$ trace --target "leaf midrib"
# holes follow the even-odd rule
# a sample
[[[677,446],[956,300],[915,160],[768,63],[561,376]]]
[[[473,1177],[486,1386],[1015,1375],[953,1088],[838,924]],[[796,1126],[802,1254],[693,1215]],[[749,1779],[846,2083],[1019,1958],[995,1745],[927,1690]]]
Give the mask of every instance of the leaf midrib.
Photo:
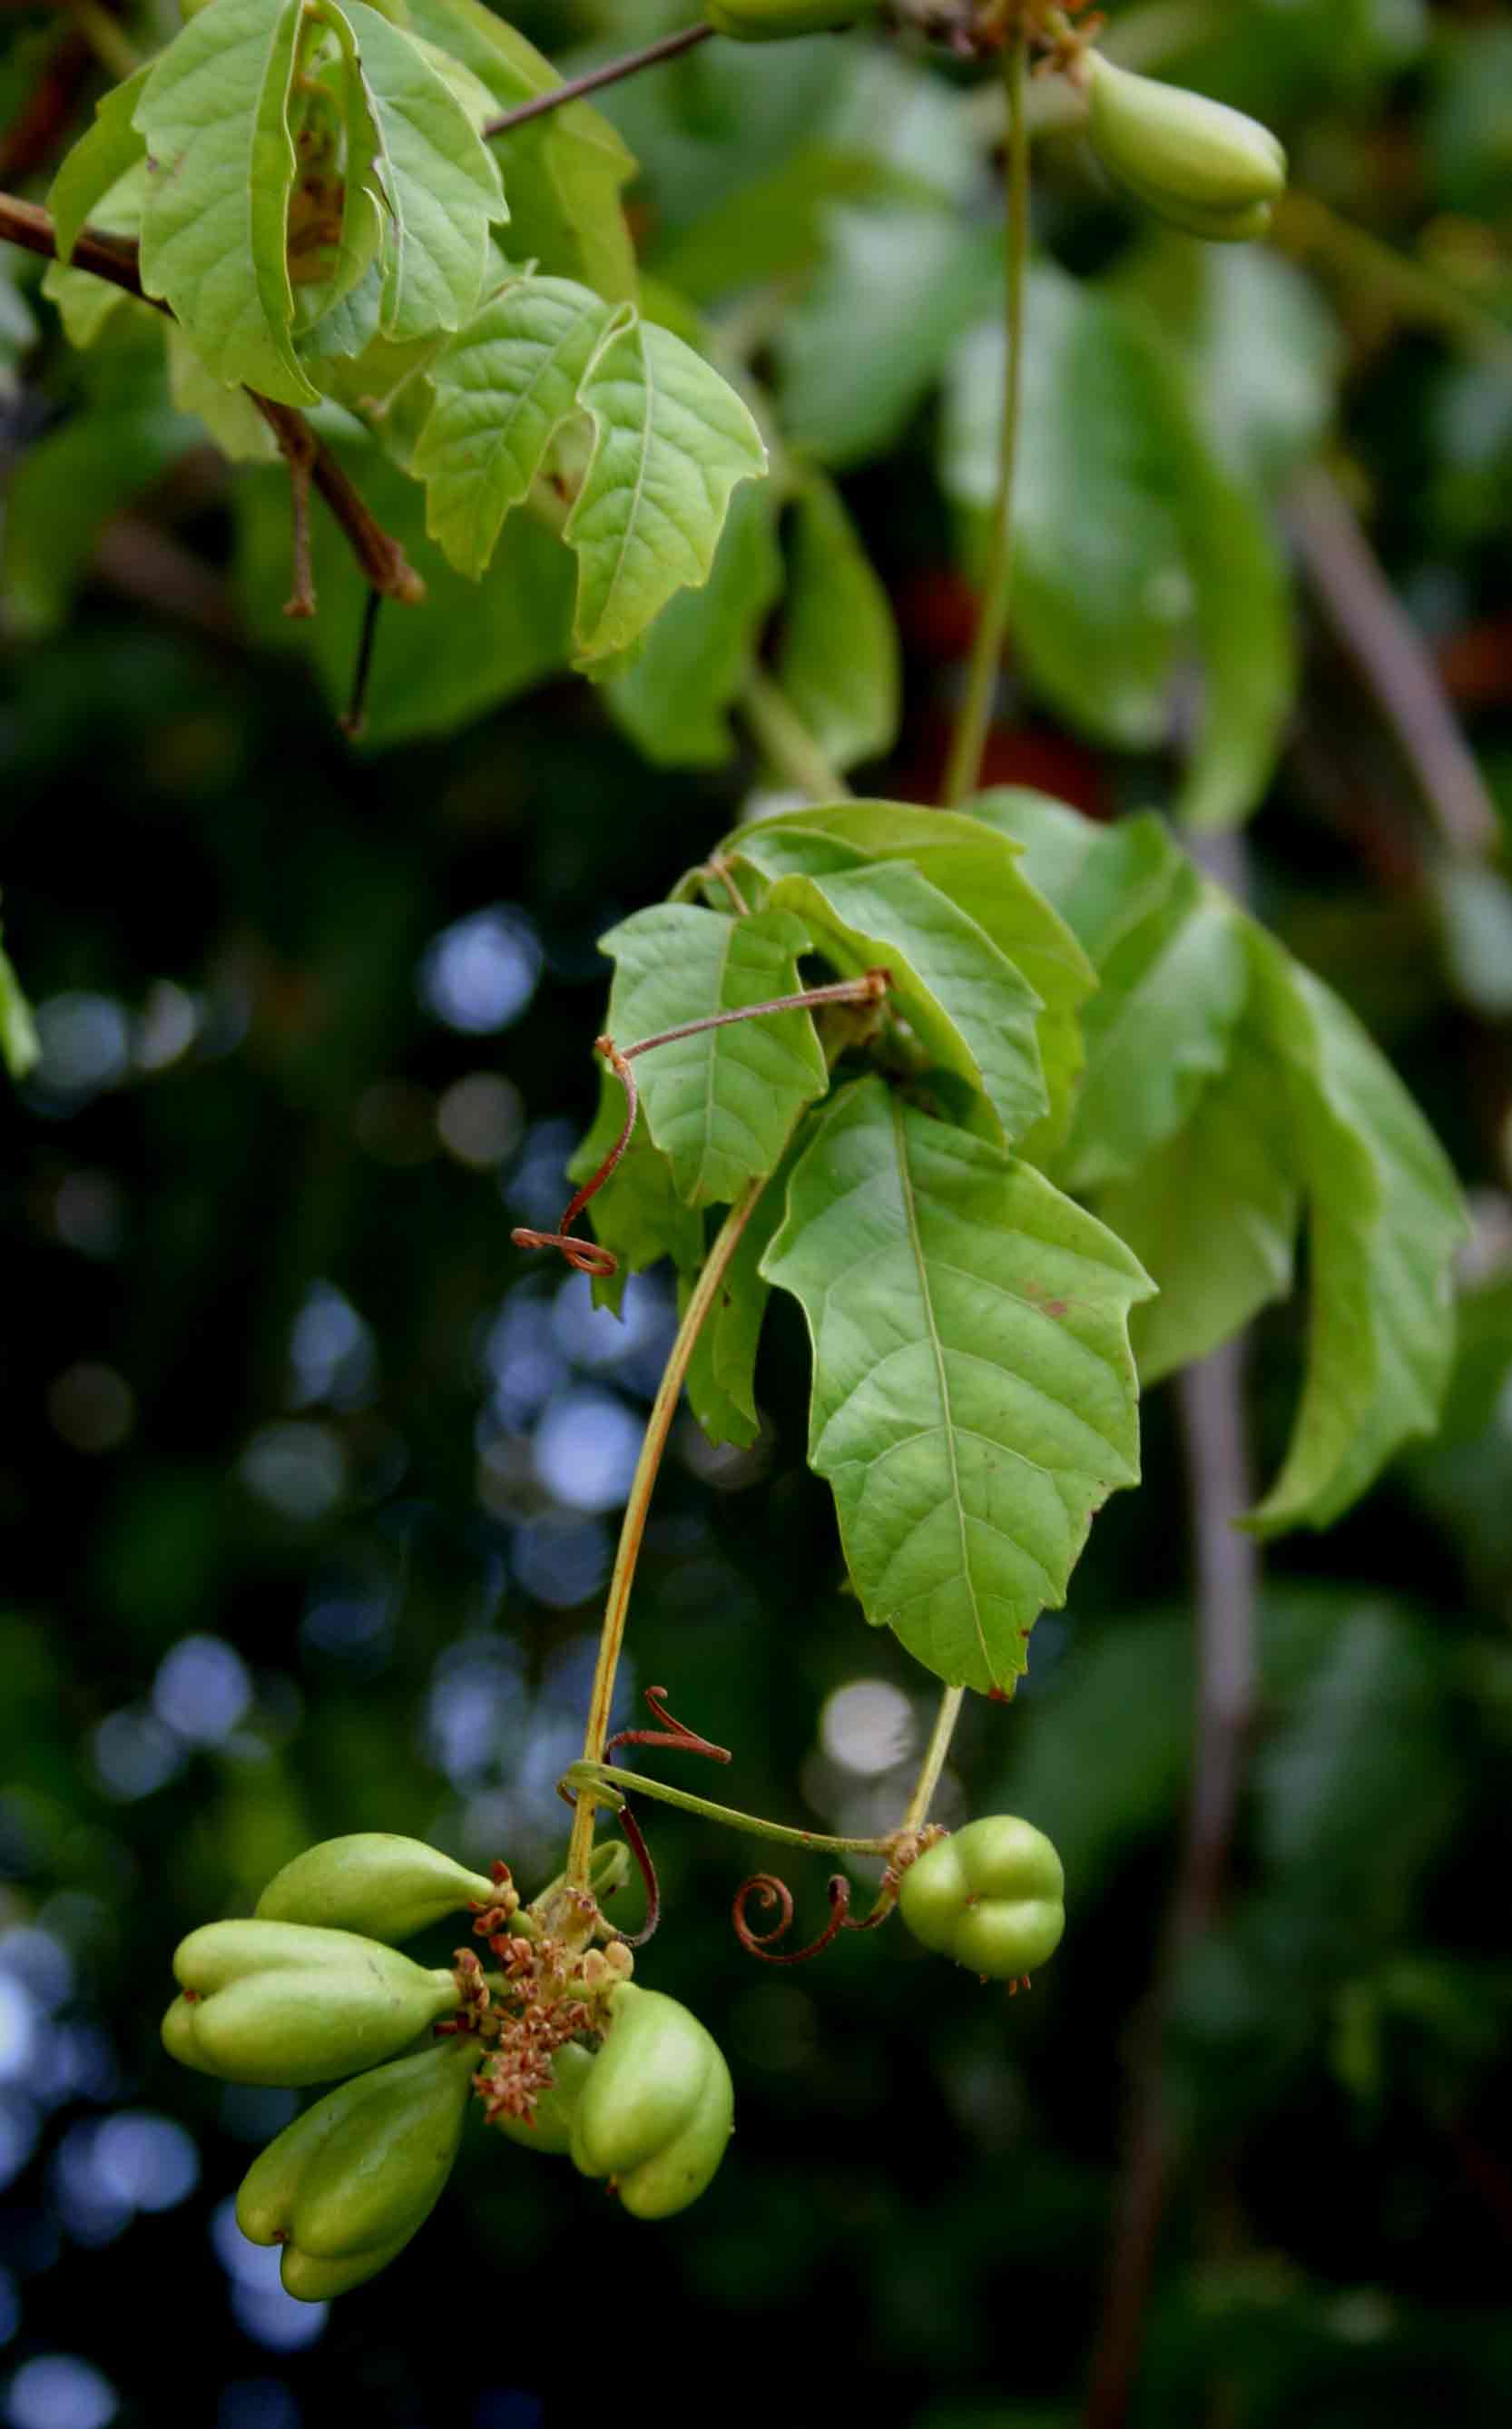
[[[953,1503],[956,1512],[962,1577],[968,1595],[973,1625],[988,1677],[996,1676],[985,1635],[967,1545],[950,1395],[918,1228],[912,1176],[909,1170],[901,1105],[894,1099],[891,1109],[901,1198],[935,1362],[947,1443]]]
[[[642,374],[643,405],[640,451],[633,491],[616,556],[595,629],[596,641],[609,624],[617,587],[622,577],[640,510],[645,487],[646,470],[651,449],[654,403],[654,383],[649,355],[637,322],[633,331]]]

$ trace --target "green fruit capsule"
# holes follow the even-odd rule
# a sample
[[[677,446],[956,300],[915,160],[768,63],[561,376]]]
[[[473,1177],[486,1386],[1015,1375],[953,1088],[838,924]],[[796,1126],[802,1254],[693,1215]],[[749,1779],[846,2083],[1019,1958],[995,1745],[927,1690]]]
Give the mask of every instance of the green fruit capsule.
[[[460,2002],[452,1973],[423,1968],[370,1938],[299,1925],[254,1919],[213,1923],[187,1936],[174,1954],[174,1972],[185,1991],[167,2011],[162,2027],[164,2045],[182,2063],[226,2080],[255,2085],[301,2087],[351,2074],[393,2057]]]
[[[843,30],[875,11],[879,0],[705,0],[705,17],[717,32],[733,40],[750,42],[785,40],[830,31]]]
[[[626,2209],[641,2219],[670,2217],[696,2199],[716,2173],[732,2128],[733,2095],[728,2069],[715,2040],[688,2010],[667,1996],[625,1984],[614,1993],[606,2040],[589,2068],[573,2114],[570,2146],[572,2162],[584,2175],[611,2178]]]
[[[304,2301],[326,2300],[377,2273],[419,2230],[445,2188],[460,2141],[479,2045],[474,2038],[460,2035],[354,2078],[323,2096],[277,2137],[254,2163],[238,2192],[237,2219],[243,2234],[255,2244],[282,2244],[281,2272],[287,2291]]]
[[[286,1865],[264,1889],[255,1908],[257,1918],[343,1930],[393,1945],[476,1901],[487,1904],[496,1894],[492,1883],[419,1841],[387,1833],[356,1833],[314,1844]]]
[[[501,2116],[498,2122],[505,2136],[521,2146],[547,2156],[564,2156],[569,2151],[576,2109],[595,2062],[594,2057],[578,2043],[568,2042],[551,2056],[552,2086],[537,2097],[533,2122]]]
[[[1055,1950],[1064,1931],[1063,1872],[1058,1853],[1045,1836],[1021,1818],[986,1816],[930,1846],[903,1873],[898,1893],[898,1908],[909,1929],[926,1946],[987,1977],[1012,1981],[1035,1972]]]
[[[1221,223],[1273,202],[1284,191],[1288,157],[1278,140],[1264,125],[1225,105],[1124,70],[1093,50],[1087,54],[1091,140],[1106,168],[1152,208],[1170,213],[1217,214]]]
[[[1128,194],[1159,221],[1191,236],[1213,242],[1253,241],[1266,235],[1272,223],[1274,207],[1267,200],[1232,211],[1200,210],[1196,207],[1175,204],[1170,196],[1126,178],[1121,181]]]

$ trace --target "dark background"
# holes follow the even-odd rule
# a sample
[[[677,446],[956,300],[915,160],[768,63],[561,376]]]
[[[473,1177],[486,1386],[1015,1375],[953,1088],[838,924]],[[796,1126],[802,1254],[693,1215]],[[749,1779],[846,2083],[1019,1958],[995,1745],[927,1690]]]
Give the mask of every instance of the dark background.
[[[222,2428],[523,2429],[608,2403],[691,2421],[744,2407],[958,2429],[1057,2429],[1078,2419],[1111,2238],[1132,2053],[1159,1956],[1189,1776],[1192,1679],[1186,1476],[1170,1388],[1147,1403],[1145,1487],[1110,1504],[1014,1705],[968,1710],[940,1809],[1025,1811],[1062,1846],[1071,1920],[1055,1964],[1016,2002],[922,1955],[896,1925],[792,1974],[762,1971],[734,1944],[728,1901],[761,1851],[669,1815],[650,1818],[668,1911],[639,1977],[687,2001],[717,2035],[736,2077],[737,2136],[714,2189],[683,2218],[643,2227],[570,2173],[474,2127],[442,2207],[394,2268],[327,2313],[288,2305],[229,2221],[238,2178],[289,2105],[174,2070],[156,2041],[175,1940],[203,1919],[249,1908],[266,1876],[310,1839],[363,1827],[412,1832],[538,1885],[557,1867],[567,1824],[552,1785],[575,1751],[616,1515],[670,1317],[657,1277],[633,1289],[623,1329],[508,1233],[560,1211],[565,1160],[591,1113],[606,926],[667,887],[737,816],[752,764],[695,780],[647,769],[581,685],[558,683],[448,743],[353,758],[302,669],[128,602],[99,570],[65,627],[0,659],[0,805],[7,938],[40,1013],[44,1060],[4,1109],[4,1603],[0,1619],[0,2333],[15,2429],[189,2421]],[[1475,975],[1445,917],[1439,846],[1372,701],[1306,609],[1310,669],[1292,746],[1253,842],[1257,907],[1372,1021],[1474,1189],[1478,1226],[1450,1426],[1329,1535],[1272,1552],[1262,1611],[1263,1702],[1224,1919],[1167,1981],[1160,2070],[1176,2154],[1136,2407],[1140,2422],[1329,2429],[1504,2422],[1512,2381],[1512,1831],[1505,1783],[1512,1748],[1512,1309],[1506,977]],[[683,1423],[656,1495],[620,1695],[666,1681],[674,1710],[735,1755],[710,1793],[822,1829],[886,1826],[933,1707],[929,1684],[844,1594],[829,1495],[804,1469],[802,1328],[779,1307],[764,1345],[758,1450],[713,1455]],[[1343,438],[1385,563],[1459,689],[1492,791],[1512,804],[1512,380],[1466,438],[1465,368],[1437,339],[1392,326],[1353,335]],[[926,794],[958,674],[960,603],[922,447],[912,443],[846,490],[891,583],[910,657],[903,742],[858,788]],[[1109,814],[1149,798],[1160,771],[1099,759],[1011,690],[991,765]],[[1371,90],[1384,232],[1449,205],[1416,149],[1434,90],[1422,67]],[[1297,1381],[1299,1318],[1287,1309],[1260,1328],[1250,1388],[1257,1466],[1274,1462]],[[1508,312],[1512,164],[1475,219],[1500,263],[1485,308]],[[175,534],[213,573],[230,543],[215,493]],[[1439,11],[1458,36],[1505,42],[1504,10]],[[824,1865],[789,1865],[802,1925],[823,1914]]]

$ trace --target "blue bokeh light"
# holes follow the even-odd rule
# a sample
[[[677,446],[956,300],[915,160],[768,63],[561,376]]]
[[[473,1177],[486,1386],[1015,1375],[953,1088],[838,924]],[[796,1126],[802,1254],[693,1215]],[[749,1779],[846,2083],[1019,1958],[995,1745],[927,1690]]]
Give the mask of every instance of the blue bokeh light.
[[[182,1739],[193,1744],[212,1745],[225,1743],[244,1718],[253,1699],[252,1679],[240,1656],[223,1639],[198,1633],[184,1637],[163,1657],[152,1688],[152,1704],[158,1719]]]
[[[560,1395],[546,1410],[535,1430],[533,1454],[535,1472],[543,1487],[565,1508],[589,1513],[600,1513],[624,1506],[639,1453],[643,1429],[640,1422],[618,1399],[601,1391],[582,1387]]]
[[[93,2366],[80,2357],[64,2355],[40,2355],[23,2364],[12,2377],[6,2397],[6,2417],[12,2429],[105,2429],[118,2410],[118,2399],[108,2380]]]
[[[505,1029],[523,1013],[535,990],[543,966],[542,947],[534,926],[521,911],[510,904],[495,904],[454,922],[434,938],[421,958],[416,985],[422,1004],[438,1021],[468,1035],[490,1034]]]

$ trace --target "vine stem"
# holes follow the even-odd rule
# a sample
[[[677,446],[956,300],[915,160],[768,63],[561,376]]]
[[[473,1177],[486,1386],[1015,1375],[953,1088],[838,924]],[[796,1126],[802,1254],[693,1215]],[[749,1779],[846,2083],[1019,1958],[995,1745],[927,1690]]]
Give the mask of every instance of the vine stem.
[[[1434,329],[1451,341],[1512,374],[1512,328],[1442,274],[1348,220],[1311,194],[1291,189],[1279,200],[1271,235],[1271,243],[1298,258],[1318,262],[1367,295],[1372,293],[1399,318],[1414,325]]]
[[[1133,2409],[1162,2225],[1178,2166],[1188,2155],[1164,2093],[1161,2042],[1176,1972],[1186,1954],[1218,1921],[1225,1898],[1257,1694],[1256,1639],[1260,1575],[1258,1544],[1236,1524],[1252,1499],[1245,1386],[1247,1347],[1242,1333],[1182,1374],[1178,1391],[1192,1539],[1196,1668],[1192,1785],[1177,1874],[1172,1889],[1156,1977],[1134,2025],[1123,2166],[1103,2306],[1093,2355],[1084,2429],[1125,2429]],[[1242,901],[1248,899],[1247,855],[1241,836],[1201,837],[1193,857]]]
[[[851,790],[774,682],[757,669],[751,673],[741,698],[741,710],[757,742],[780,776],[818,802],[849,800]]]
[[[425,583],[408,563],[401,544],[381,527],[339,464],[296,408],[248,389],[252,402],[272,431],[291,472],[306,473],[341,526],[371,588],[407,604],[419,604],[425,597]],[[74,241],[72,264],[174,318],[160,299],[146,296],[141,284],[136,240],[85,228]],[[8,193],[0,193],[0,237],[49,260],[58,258],[57,233],[46,210]]]
[[[68,13],[102,66],[120,82],[131,77],[142,63],[140,54],[117,21],[95,0],[68,0]]]
[[[1003,58],[1009,117],[1007,193],[1004,392],[998,473],[988,566],[962,702],[954,733],[943,787],[944,805],[955,808],[977,787],[1008,622],[1012,568],[1012,509],[1020,420],[1024,299],[1027,239],[1030,145],[1026,101],[1027,41],[1020,21],[1005,47]]]
[[[828,1835],[781,1824],[725,1806],[655,1779],[602,1762],[583,1760],[572,1765],[564,1776],[563,1787],[579,1793],[580,1809],[585,1795],[601,1793],[605,1802],[613,1803],[616,1792],[634,1792],[747,1835],[814,1852],[885,1857],[890,1853],[891,1838]]]
[[[945,1688],[925,1758],[900,1827],[910,1833],[924,1826],[945,1764],[964,1698],[964,1687]]]
[[[711,37],[717,30],[711,23],[701,21],[662,38],[641,49],[557,85],[484,124],[482,132],[485,140],[495,138],[557,108],[680,55]]]
[[[733,1204],[709,1253],[680,1326],[649,1417],[623,1518],[604,1613],[583,1742],[583,1761],[601,1762],[608,1735],[615,1681],[624,1637],[630,1596],[651,1496],[693,1348],[766,1181],[764,1176],[750,1182]],[[577,1798],[566,1873],[569,1885],[586,1886],[596,1794],[587,1788]]]

